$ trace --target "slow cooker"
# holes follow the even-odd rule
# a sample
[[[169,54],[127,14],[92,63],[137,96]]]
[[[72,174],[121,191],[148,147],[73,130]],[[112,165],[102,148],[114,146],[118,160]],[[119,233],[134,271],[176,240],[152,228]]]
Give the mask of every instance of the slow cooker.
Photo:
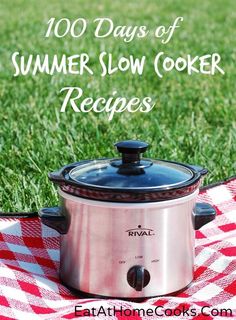
[[[67,165],[57,171],[49,174],[49,179],[57,185],[60,198],[60,206],[51,208],[42,208],[39,213],[42,223],[60,232],[60,278],[64,284],[85,294],[95,296],[130,299],[151,297],[175,293],[187,287],[192,281],[194,277],[194,248],[195,230],[215,219],[215,209],[206,203],[195,203],[203,177],[208,171],[201,167],[171,161],[142,158],[141,155],[148,149],[148,144],[142,141],[127,140],[115,144],[117,151],[121,154],[121,158],[86,160]]]

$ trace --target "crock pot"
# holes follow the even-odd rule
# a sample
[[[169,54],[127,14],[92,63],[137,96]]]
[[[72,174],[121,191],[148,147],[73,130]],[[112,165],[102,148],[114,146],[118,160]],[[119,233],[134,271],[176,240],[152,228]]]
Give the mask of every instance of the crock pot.
[[[202,179],[207,172],[205,168],[171,161],[141,158],[141,154],[145,152],[148,146],[146,142],[130,140],[120,142],[115,145],[122,158],[108,159],[86,160],[67,165],[57,171],[49,174],[49,179],[59,186],[58,191],[61,201],[60,207],[44,208],[40,210],[39,214],[43,223],[61,233],[60,250],[60,278],[64,284],[88,295],[104,297],[123,298],[131,299],[136,298],[144,298],[175,293],[185,288],[192,282],[194,275],[194,245],[195,231],[215,218],[215,209],[206,203],[195,203],[198,194]]]

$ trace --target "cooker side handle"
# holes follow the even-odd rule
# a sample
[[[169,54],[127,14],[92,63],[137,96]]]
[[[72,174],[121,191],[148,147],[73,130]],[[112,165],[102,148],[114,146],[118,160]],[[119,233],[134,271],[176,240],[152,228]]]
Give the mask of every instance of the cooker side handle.
[[[68,230],[69,226],[68,220],[66,218],[62,213],[61,207],[52,207],[48,208],[43,208],[39,210],[39,216],[43,224],[44,224],[53,229],[57,231],[61,234],[66,234]]]
[[[197,230],[201,228],[204,225],[215,219],[216,215],[216,211],[215,210],[210,204],[206,203],[196,203],[195,207],[193,211],[193,219],[194,229]]]

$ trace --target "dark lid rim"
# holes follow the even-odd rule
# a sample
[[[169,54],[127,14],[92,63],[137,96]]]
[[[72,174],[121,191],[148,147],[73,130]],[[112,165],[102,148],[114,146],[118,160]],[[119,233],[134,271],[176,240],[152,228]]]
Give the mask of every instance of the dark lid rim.
[[[117,193],[140,193],[138,194],[147,193],[156,193],[166,191],[171,191],[171,190],[175,191],[180,189],[184,189],[186,187],[191,186],[199,180],[200,180],[201,176],[199,174],[199,177],[192,178],[190,182],[190,180],[178,185],[179,186],[174,186],[170,187],[170,186],[159,188],[161,187],[154,187],[148,188],[144,187],[135,189],[136,188],[112,188],[114,187],[108,188],[104,188],[100,186],[85,185],[77,183],[73,180],[63,183],[66,185],[73,185],[74,187],[78,187],[82,189],[92,190],[97,191],[101,191],[105,193],[107,192],[110,193],[112,192]]]
[[[152,159],[159,161],[176,164],[184,167],[190,170],[194,175],[188,180],[181,183],[177,185],[158,187],[148,187],[130,188],[117,188],[113,187],[109,188],[100,186],[92,185],[87,185],[71,179],[69,176],[70,171],[76,167],[96,160],[112,160],[115,158],[99,158],[99,159],[80,161],[82,162],[76,162],[63,167],[57,172],[57,176],[55,178],[55,173],[49,173],[49,179],[60,186],[63,185],[70,185],[76,188],[89,190],[93,191],[100,191],[106,193],[127,193],[132,194],[136,193],[140,194],[147,193],[156,193],[165,191],[169,191],[173,190],[174,191],[185,188],[191,186],[199,180],[201,179],[202,175],[199,171],[195,170],[192,166],[182,163],[176,161],[172,161],[159,159]]]
[[[157,161],[177,164],[189,170],[189,172],[193,174],[192,175],[190,179],[180,182],[167,185],[159,186],[150,186],[124,187],[118,188],[114,186],[107,186],[97,185],[85,183],[81,181],[75,180],[71,175],[71,174],[77,167],[72,168],[68,173],[68,175],[66,178],[68,181],[73,182],[82,187],[91,188],[98,188],[104,190],[116,190],[119,192],[124,191],[124,190],[128,192],[134,190],[138,193],[138,190],[143,190],[147,191],[148,190],[153,191],[162,190],[166,190],[178,188],[182,186],[186,183],[190,181],[194,178],[195,173],[192,168],[187,167],[187,166],[177,162],[169,161],[158,159],[142,158],[142,160],[147,161]],[[106,160],[110,160],[114,161],[121,160],[118,158],[107,158],[109,159],[104,159]],[[103,161],[105,160],[103,159],[96,159],[91,161],[91,163],[97,161]],[[89,165],[89,163],[84,163],[86,164],[81,164],[84,165]]]

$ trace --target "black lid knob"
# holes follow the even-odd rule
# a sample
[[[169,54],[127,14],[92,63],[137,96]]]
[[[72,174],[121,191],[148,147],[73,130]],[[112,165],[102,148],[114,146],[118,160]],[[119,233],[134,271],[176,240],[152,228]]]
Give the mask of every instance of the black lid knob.
[[[122,153],[122,162],[125,163],[138,163],[140,160],[140,154],[145,152],[147,149],[149,145],[146,142],[134,140],[128,140],[126,141],[122,141],[115,144],[116,149],[117,147],[118,152]]]

